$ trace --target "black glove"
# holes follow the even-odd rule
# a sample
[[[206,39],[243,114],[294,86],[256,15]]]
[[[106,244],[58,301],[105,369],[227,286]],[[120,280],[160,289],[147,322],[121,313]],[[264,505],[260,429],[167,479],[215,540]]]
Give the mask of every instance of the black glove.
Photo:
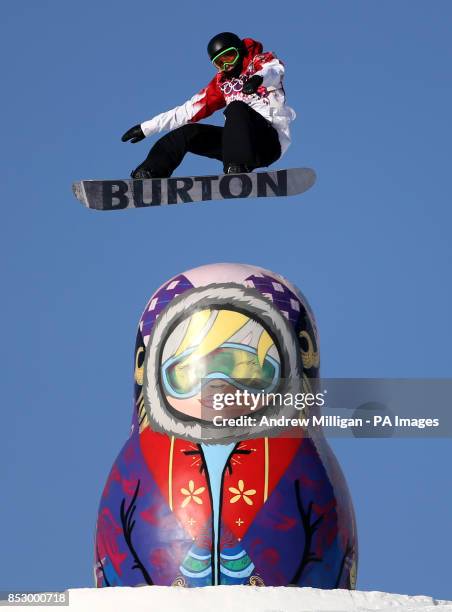
[[[262,85],[263,81],[263,77],[259,75],[255,75],[251,77],[250,77],[243,86],[242,92],[246,94],[249,95],[256,93],[257,89]]]
[[[145,135],[142,130],[140,124],[134,126],[124,133],[121,139],[123,142],[130,141],[134,143],[140,142],[141,140],[145,139]]]

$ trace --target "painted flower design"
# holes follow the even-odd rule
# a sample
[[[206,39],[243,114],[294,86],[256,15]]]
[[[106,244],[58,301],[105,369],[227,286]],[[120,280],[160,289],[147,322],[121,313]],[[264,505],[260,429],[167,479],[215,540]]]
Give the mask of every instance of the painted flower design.
[[[205,491],[205,487],[203,486],[195,489],[195,485],[193,480],[190,480],[188,484],[188,489],[184,487],[180,489],[181,492],[185,497],[181,505],[182,509],[183,508],[188,505],[192,499],[196,504],[203,504],[202,499],[198,496]]]
[[[229,487],[229,491],[235,495],[230,499],[230,503],[236,503],[239,499],[243,498],[246,504],[253,505],[253,500],[249,497],[256,494],[256,489],[251,489],[245,490],[244,480],[239,480],[237,487]]]

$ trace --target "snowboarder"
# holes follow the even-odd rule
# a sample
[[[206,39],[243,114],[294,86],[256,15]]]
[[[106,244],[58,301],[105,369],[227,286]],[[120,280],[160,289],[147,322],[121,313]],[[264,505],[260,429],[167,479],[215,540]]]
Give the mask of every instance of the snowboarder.
[[[222,161],[225,173],[241,173],[250,172],[256,168],[269,166],[280,158],[290,144],[289,124],[295,117],[294,111],[286,104],[283,84],[284,66],[273,53],[263,51],[262,44],[250,38],[240,39],[236,34],[225,32],[213,37],[208,44],[207,50],[211,61],[218,72],[208,85],[184,104],[154,117],[129,129],[122,137],[122,141],[136,143],[153,134],[166,130],[171,130],[155,143],[145,160],[131,173],[131,177],[136,179],[169,178],[188,152]],[[196,123],[226,106],[224,127]]]

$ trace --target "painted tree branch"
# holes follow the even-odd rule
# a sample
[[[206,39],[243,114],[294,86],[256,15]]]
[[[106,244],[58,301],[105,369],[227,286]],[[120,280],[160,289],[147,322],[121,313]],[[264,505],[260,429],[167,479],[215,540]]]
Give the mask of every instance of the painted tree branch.
[[[120,510],[121,521],[125,540],[132,555],[135,563],[132,565],[132,569],[140,569],[147,585],[153,585],[153,582],[149,574],[137,554],[132,542],[132,534],[135,524],[135,519],[132,519],[136,509],[136,501],[140,486],[140,480],[138,480],[134,495],[126,511],[125,506],[125,498],[122,499]]]
[[[300,484],[298,480],[294,482],[297,505],[301,518],[304,529],[305,539],[303,554],[299,565],[290,583],[295,585],[298,584],[306,567],[311,563],[315,563],[322,562],[322,558],[316,556],[314,552],[311,551],[312,542],[314,534],[320,524],[323,520],[323,515],[319,516],[315,521],[311,522],[313,501],[310,502],[307,511],[304,510],[301,498]]]

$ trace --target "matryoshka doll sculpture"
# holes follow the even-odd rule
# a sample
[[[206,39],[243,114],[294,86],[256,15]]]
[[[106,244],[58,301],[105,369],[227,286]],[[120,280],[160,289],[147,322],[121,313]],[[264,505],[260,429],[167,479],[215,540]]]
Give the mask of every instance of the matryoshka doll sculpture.
[[[95,571],[97,586],[174,585],[192,587],[212,585],[303,586],[331,589],[356,587],[357,541],[352,501],[339,465],[322,434],[311,435],[301,428],[288,430],[274,424],[283,417],[300,417],[300,410],[290,402],[260,401],[258,396],[286,397],[308,390],[315,392],[319,371],[318,337],[313,315],[302,293],[278,274],[249,265],[219,264],[199,267],[174,277],[157,290],[147,304],[139,324],[135,353],[135,391],[131,432],[113,466],[102,495],[97,522]],[[254,408],[242,398],[258,398]]]

